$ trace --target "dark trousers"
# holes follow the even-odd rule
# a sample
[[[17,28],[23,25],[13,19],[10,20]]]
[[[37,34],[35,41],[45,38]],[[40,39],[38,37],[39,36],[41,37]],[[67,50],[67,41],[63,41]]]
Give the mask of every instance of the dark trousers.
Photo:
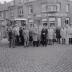
[[[63,37],[62,39],[62,44],[65,44],[66,42],[66,41]]]
[[[20,45],[24,45],[24,38],[21,34],[20,38],[20,42],[19,40]]]
[[[42,41],[41,39],[41,43],[43,46],[47,46],[47,39],[43,39]]]
[[[9,48],[13,47],[14,49],[15,47],[15,38],[13,38],[9,40]]]
[[[9,39],[9,48],[13,47],[12,46],[12,39]]]
[[[56,39],[53,39],[53,45],[56,41]]]
[[[12,47],[15,48],[15,42],[16,38],[15,36],[12,40]]]
[[[34,47],[38,47],[39,42],[37,41],[33,41],[33,45]]]
[[[60,38],[57,38],[57,43],[61,44],[60,43]]]
[[[31,36],[29,36],[29,46],[33,46],[33,37]]]
[[[72,38],[69,38],[69,44],[72,44]]]
[[[53,39],[48,39],[48,44],[51,45],[53,44]]]
[[[29,46],[33,46],[33,41],[29,41]]]
[[[17,34],[16,39],[15,43],[16,41],[16,45],[19,45],[19,36]]]

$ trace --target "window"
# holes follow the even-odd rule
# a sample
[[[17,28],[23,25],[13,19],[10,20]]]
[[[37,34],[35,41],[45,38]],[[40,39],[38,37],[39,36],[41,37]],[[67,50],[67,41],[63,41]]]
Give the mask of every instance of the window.
[[[43,18],[44,17],[47,17],[47,13],[42,13]]]
[[[56,18],[49,18],[49,21],[52,22],[53,21],[54,23],[55,19]]]
[[[14,6],[10,6],[9,9],[10,17],[14,17]]]
[[[19,4],[22,4],[23,2],[23,0],[19,0]]]
[[[29,14],[32,14],[33,13],[33,9],[32,5],[30,6],[29,7]]]
[[[5,19],[6,17],[6,11],[4,11],[3,16]]]
[[[47,22],[47,19],[46,18],[41,20],[44,22]]]
[[[55,26],[55,20],[57,20],[53,17],[51,18],[49,18],[50,27],[53,26]]]
[[[57,11],[57,6],[55,5],[48,5],[48,9],[47,7],[48,12],[53,12]]]
[[[10,6],[14,6],[14,1],[12,1],[8,4],[10,4]]]
[[[46,4],[42,4],[42,12],[46,12]]]
[[[69,5],[67,3],[66,8],[66,12],[69,12]]]
[[[14,11],[12,9],[10,12],[10,16],[13,17],[14,17]]]
[[[66,18],[65,23],[65,24],[69,24],[69,18]]]
[[[0,17],[2,17],[2,12],[0,12]]]
[[[23,7],[18,7],[18,15],[19,17],[23,17],[23,13],[25,13],[23,11]]]
[[[59,13],[60,9],[60,4],[57,4],[57,10]]]
[[[26,21],[24,20],[22,20],[21,23],[22,26],[25,26],[26,25]]]

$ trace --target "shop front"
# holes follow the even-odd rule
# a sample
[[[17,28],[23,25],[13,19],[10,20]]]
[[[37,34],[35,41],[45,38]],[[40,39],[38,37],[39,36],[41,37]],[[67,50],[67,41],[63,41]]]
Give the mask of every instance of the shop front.
[[[48,22],[50,27],[53,26],[57,27],[61,27],[65,25],[63,24],[69,24],[70,22],[69,16],[68,18],[66,13],[57,13],[53,14],[49,13],[48,16]]]
[[[17,24],[19,26],[23,26],[27,24],[27,19],[23,18],[15,18],[14,20],[15,24]]]
[[[36,17],[32,18],[34,17],[29,18],[28,21],[29,25],[36,24],[39,26],[39,25],[43,26],[43,24],[47,24],[48,27],[56,27],[54,28],[59,27],[61,27],[65,24],[69,24],[70,22],[70,18],[66,16],[68,15],[65,13],[45,13],[41,14],[36,15]]]
[[[43,18],[42,21],[42,27],[44,24],[47,25],[48,28],[48,22],[47,18]]]
[[[54,17],[49,17],[48,22],[49,20],[48,24],[49,22],[49,27],[55,27],[56,25],[56,18]]]

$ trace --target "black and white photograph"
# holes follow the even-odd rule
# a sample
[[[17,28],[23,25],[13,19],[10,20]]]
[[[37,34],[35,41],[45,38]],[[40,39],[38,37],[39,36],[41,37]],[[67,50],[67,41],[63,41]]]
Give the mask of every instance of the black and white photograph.
[[[72,0],[0,0],[0,72],[72,72]]]

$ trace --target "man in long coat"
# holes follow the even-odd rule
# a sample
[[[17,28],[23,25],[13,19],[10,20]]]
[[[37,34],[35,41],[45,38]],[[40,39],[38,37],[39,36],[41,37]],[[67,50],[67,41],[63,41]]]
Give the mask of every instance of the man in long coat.
[[[27,47],[29,44],[29,31],[27,27],[25,28],[23,28],[23,32],[24,42],[24,47]]]
[[[41,25],[39,25],[38,30],[38,39],[39,43],[38,41],[39,45],[41,45],[41,32],[43,28],[43,26]]]
[[[8,27],[7,31],[8,35],[9,47],[10,49],[12,46],[12,27]]]
[[[43,46],[47,46],[47,37],[48,33],[47,24],[46,23],[42,25],[44,26],[41,32],[41,43]]]
[[[16,27],[14,24],[12,27],[12,45],[14,49],[16,45],[16,38],[17,34]]]
[[[56,32],[56,38],[58,43],[60,44],[61,35],[60,32],[60,28],[58,27],[57,26],[56,30],[55,34]]]
[[[20,27],[19,32],[19,41],[20,45],[24,45],[24,40],[23,33],[23,29],[24,28]]]
[[[29,45],[32,46],[33,46],[33,31],[34,25],[32,24],[30,24],[29,33]]]

